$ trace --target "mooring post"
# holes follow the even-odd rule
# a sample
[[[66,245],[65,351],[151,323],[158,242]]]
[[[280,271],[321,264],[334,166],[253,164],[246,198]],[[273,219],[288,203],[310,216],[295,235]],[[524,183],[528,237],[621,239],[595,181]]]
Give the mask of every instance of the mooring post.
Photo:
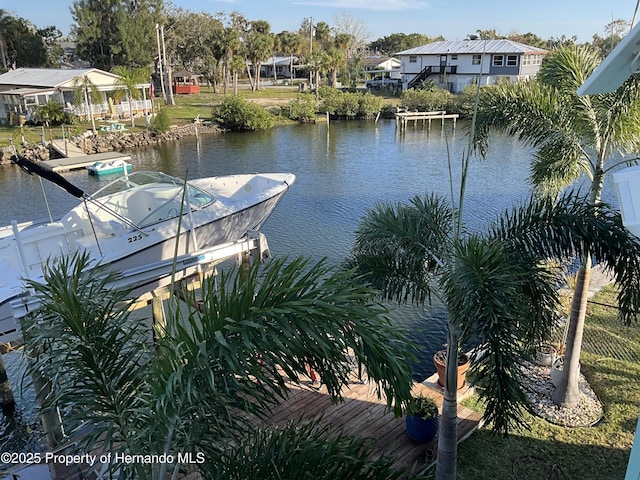
[[[5,416],[12,414],[15,409],[15,401],[9,378],[7,374],[3,359],[4,350],[4,346],[0,346],[0,409]]]
[[[40,414],[42,425],[46,436],[48,447],[53,448],[58,447],[64,436],[64,434],[57,408],[54,406],[45,407],[45,402],[51,391],[51,383],[44,379],[40,372],[35,369],[31,375],[36,395],[36,400],[40,407]]]
[[[157,335],[158,331],[164,331],[166,328],[166,320],[164,315],[164,311],[161,296],[157,295],[155,291],[150,292],[152,296],[151,305],[152,309],[153,327],[152,329],[153,331],[154,340],[158,340]]]

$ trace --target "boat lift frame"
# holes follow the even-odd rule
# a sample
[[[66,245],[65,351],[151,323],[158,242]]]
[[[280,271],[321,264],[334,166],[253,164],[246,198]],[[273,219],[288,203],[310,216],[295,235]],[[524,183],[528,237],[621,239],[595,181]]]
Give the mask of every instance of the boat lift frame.
[[[191,269],[199,269],[215,273],[215,266],[236,256],[241,263],[247,259],[265,261],[270,255],[266,236],[259,231],[249,230],[241,239],[188,253],[169,259],[156,262],[143,266],[121,271],[119,277],[112,285],[119,288],[130,288],[135,291],[137,287],[159,280],[168,278],[174,273],[181,273]],[[13,312],[14,324],[14,329],[0,333],[0,344],[21,341],[21,319],[39,307],[39,301],[26,288],[21,296],[10,301]],[[136,298],[135,305],[145,301],[144,296],[151,294],[153,298],[154,287],[146,291],[142,290]],[[189,275],[183,275],[182,281]]]

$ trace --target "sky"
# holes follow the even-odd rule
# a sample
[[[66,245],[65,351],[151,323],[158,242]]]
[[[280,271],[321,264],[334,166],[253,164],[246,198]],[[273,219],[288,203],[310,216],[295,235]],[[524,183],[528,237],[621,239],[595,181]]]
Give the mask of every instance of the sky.
[[[479,1],[453,0],[171,0],[173,5],[187,10],[212,13],[237,11],[250,20],[265,20],[270,23],[272,32],[278,33],[284,30],[296,31],[304,19],[312,17],[314,22],[323,21],[332,26],[336,15],[345,13],[364,24],[369,33],[369,40],[374,40],[392,33],[420,33],[431,36],[441,35],[448,40],[461,40],[479,30],[495,29],[499,34],[532,32],[543,39],[565,36],[569,38],[577,35],[579,42],[589,42],[595,33],[605,37],[604,27],[614,19],[632,20],[637,0],[531,0],[522,2],[511,0],[485,0]],[[69,32],[73,21],[69,9],[73,0],[0,0],[0,8],[30,21],[40,28],[55,24],[66,36]]]

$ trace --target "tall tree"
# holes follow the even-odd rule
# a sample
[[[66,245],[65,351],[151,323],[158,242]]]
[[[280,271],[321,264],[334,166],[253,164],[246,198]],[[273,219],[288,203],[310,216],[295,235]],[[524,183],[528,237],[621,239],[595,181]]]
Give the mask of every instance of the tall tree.
[[[139,68],[135,69],[124,67],[115,67],[111,72],[120,76],[118,83],[127,99],[129,107],[129,115],[132,127],[135,127],[135,120],[132,106],[133,100],[137,100],[141,98],[141,90],[136,86],[140,84],[147,83],[150,76],[149,70],[145,68]]]
[[[177,64],[190,71],[204,76],[216,88],[222,77],[222,62],[224,55],[224,26],[220,17],[203,12],[199,13],[181,9],[174,9],[168,14],[165,29],[165,35],[167,55]]]
[[[367,214],[357,229],[352,261],[365,280],[381,290],[384,298],[421,303],[430,300],[432,295],[439,295],[447,309],[447,360],[443,407],[438,440],[436,480],[456,479],[457,439],[457,361],[461,344],[472,339],[481,355],[472,361],[472,370],[486,406],[484,417],[496,432],[505,434],[513,427],[523,423],[523,413],[527,408],[522,366],[531,356],[532,346],[545,340],[554,321],[559,301],[557,287],[562,272],[548,260],[554,259],[561,263],[575,253],[595,252],[615,272],[625,296],[624,312],[628,314],[640,305],[640,296],[631,292],[640,288],[640,243],[623,227],[618,214],[604,207],[599,210],[577,198],[568,196],[557,202],[550,198],[532,199],[524,205],[500,216],[485,233],[466,234],[461,221],[461,211],[444,198],[432,194],[413,198],[409,204],[381,204]],[[461,208],[464,195],[457,202]]]
[[[251,22],[251,26],[245,38],[245,54],[253,69],[254,76],[251,82],[253,91],[258,91],[260,83],[260,72],[263,61],[268,58],[273,50],[274,38],[270,31],[270,24],[266,21],[261,20]]]
[[[39,67],[47,65],[48,58],[47,53],[47,49],[43,38],[35,27],[25,19],[8,14],[5,10],[0,9],[0,67],[5,70],[16,67]]]
[[[364,21],[356,18],[346,11],[343,10],[335,13],[333,18],[334,24],[333,28],[334,34],[347,34],[351,39],[346,51],[346,57],[349,59],[358,56],[365,56],[367,52],[368,40],[370,34]]]
[[[515,136],[536,149],[532,163],[531,183],[539,189],[553,194],[585,175],[590,183],[588,204],[599,206],[606,173],[620,164],[619,156],[640,150],[640,79],[632,77],[613,93],[578,97],[576,91],[599,64],[602,57],[590,46],[568,45],[553,51],[545,60],[536,81],[487,87],[482,90],[477,125],[478,145],[482,154],[486,154],[491,131],[495,129]],[[556,404],[569,407],[577,404],[579,396],[579,364],[592,260],[603,261],[602,255],[588,250],[580,252],[580,262],[570,316],[562,382],[552,396]],[[635,292],[623,289],[618,296],[621,303],[635,301],[640,294],[640,289]]]
[[[94,66],[108,71],[117,65],[129,67],[138,67],[150,65],[157,53],[156,42],[155,25],[161,20],[163,0],[74,0],[70,10],[75,24],[74,29],[78,57],[89,62]]]
[[[432,37],[428,35],[417,33],[408,34],[402,33],[395,33],[376,39],[369,44],[369,49],[373,52],[377,51],[389,56],[392,56],[398,52],[408,49],[428,44],[435,41],[444,40],[444,37],[440,36]]]
[[[280,42],[282,53],[289,56],[289,68],[290,78],[293,79],[293,59],[294,55],[300,54],[301,41],[299,35],[288,31],[284,31],[278,34],[280,38]]]

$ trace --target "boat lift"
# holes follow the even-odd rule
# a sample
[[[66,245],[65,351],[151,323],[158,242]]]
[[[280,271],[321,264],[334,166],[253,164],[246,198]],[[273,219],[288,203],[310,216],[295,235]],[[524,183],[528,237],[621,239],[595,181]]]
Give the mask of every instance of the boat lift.
[[[215,275],[215,266],[236,256],[240,263],[250,260],[258,260],[263,261],[270,256],[266,236],[260,232],[251,230],[241,239],[188,253],[169,259],[148,264],[144,266],[121,271],[119,279],[113,284],[114,287],[131,288],[137,300],[136,307],[148,305],[152,300],[158,298],[158,281],[163,280],[161,287],[168,285],[173,272],[179,275],[180,281],[184,281],[200,271]],[[25,288],[24,293],[10,302],[13,313],[13,326],[5,326],[0,333],[0,344],[20,341],[22,336],[20,327],[21,319],[38,307],[39,301]],[[155,285],[146,289],[140,285]]]

